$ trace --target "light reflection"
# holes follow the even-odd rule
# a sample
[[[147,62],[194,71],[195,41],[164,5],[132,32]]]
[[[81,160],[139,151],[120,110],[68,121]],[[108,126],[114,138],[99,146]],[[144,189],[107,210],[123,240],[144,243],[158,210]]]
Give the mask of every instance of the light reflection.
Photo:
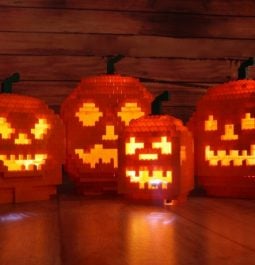
[[[154,212],[150,213],[147,217],[147,220],[151,223],[165,224],[164,225],[172,224],[176,218],[175,216],[168,213],[158,212]]]
[[[0,222],[3,223],[15,222],[20,221],[29,217],[31,217],[31,214],[23,213],[10,213],[6,214],[0,215]]]

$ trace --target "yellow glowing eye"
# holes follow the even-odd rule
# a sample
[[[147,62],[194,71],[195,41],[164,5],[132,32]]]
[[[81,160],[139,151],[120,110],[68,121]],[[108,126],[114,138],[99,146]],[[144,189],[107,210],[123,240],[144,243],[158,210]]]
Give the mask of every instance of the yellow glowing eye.
[[[161,141],[159,142],[154,142],[152,143],[152,147],[156,149],[157,148],[161,149],[161,153],[164,154],[171,154],[172,150],[172,143],[167,141],[167,137],[165,136],[163,137],[161,137]]]
[[[50,127],[50,125],[48,124],[46,119],[39,119],[37,123],[36,123],[34,128],[31,129],[31,133],[34,135],[35,139],[43,139],[44,135],[47,134],[47,131]]]
[[[94,105],[96,104],[92,103],[83,103],[83,105],[75,115],[83,125],[84,126],[94,126],[99,119],[103,116],[103,113],[99,111],[99,108]]]
[[[251,113],[245,113],[245,118],[241,119],[241,126],[242,130],[246,130],[255,129],[255,118],[251,118]]]
[[[6,119],[7,118],[0,117],[0,134],[3,139],[10,139],[11,135],[11,134],[15,132],[15,129],[11,128],[10,122],[9,124]]]
[[[117,116],[121,118],[121,120],[125,123],[126,127],[130,122],[132,119],[136,119],[144,115],[144,112],[142,112],[140,107],[136,105],[138,104],[136,103],[131,103],[127,102],[121,109],[121,111],[117,113]]]
[[[207,120],[205,122],[204,127],[205,131],[216,131],[217,129],[217,120],[214,119],[213,115],[209,115]]]
[[[135,154],[136,149],[140,149],[144,148],[144,143],[142,143],[136,142],[135,137],[130,137],[130,142],[125,144],[127,145],[126,146],[125,151],[127,155],[130,155]]]

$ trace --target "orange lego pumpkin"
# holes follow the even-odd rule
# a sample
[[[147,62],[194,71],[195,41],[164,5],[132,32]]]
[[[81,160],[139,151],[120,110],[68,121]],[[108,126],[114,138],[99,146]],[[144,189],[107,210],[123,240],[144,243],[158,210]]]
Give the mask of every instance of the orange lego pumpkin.
[[[120,169],[121,173],[120,192],[126,194],[128,198],[146,201],[179,201],[185,199],[188,193],[193,187],[193,142],[191,134],[180,120],[168,115],[150,115],[131,121],[130,125],[124,130],[123,139],[120,155],[121,164]]]
[[[94,192],[103,192],[107,190],[117,190],[118,165],[118,150],[119,134],[130,121],[149,113],[152,96],[137,79],[130,77],[124,77],[113,74],[84,78],[63,103],[61,109],[61,115],[65,123],[67,136],[67,157],[65,166],[68,173],[72,177],[81,193]]]
[[[202,186],[206,191],[208,195],[218,196],[246,198],[255,198],[255,96],[255,80],[240,80],[234,81],[210,88],[197,104],[197,109],[189,122],[189,127],[193,132],[195,143],[195,174],[197,177],[198,185]]]
[[[17,202],[48,199],[51,194],[56,194],[56,186],[61,183],[61,166],[64,161],[64,127],[59,117],[52,112],[45,103],[38,99],[30,97],[12,94],[0,94],[0,202]]]

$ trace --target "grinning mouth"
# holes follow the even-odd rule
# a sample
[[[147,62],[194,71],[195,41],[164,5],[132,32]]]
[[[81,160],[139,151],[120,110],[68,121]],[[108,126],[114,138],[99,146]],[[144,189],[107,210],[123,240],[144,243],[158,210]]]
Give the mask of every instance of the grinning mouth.
[[[35,154],[34,156],[30,155],[21,155],[23,154],[16,155],[13,154],[9,155],[0,155],[0,161],[2,161],[4,165],[8,168],[8,171],[29,171],[40,170],[42,169],[42,165],[46,163],[47,155],[45,154]]]
[[[237,166],[242,166],[244,161],[247,166],[251,166],[255,165],[255,145],[250,145],[250,151],[244,150],[240,150],[242,151],[232,149],[227,152],[226,150],[217,150],[216,154],[215,155],[215,151],[211,150],[211,148],[208,144],[205,148],[205,158],[209,163],[210,166],[215,166],[219,165],[224,166],[229,166],[232,162],[232,165]]]
[[[148,189],[157,189],[160,184],[162,185],[162,189],[167,189],[167,185],[168,183],[172,183],[172,171],[167,171],[163,173],[163,171],[162,170],[152,171],[152,175],[150,176],[148,170],[143,170],[139,171],[139,176],[138,174],[137,176],[135,171],[126,170],[126,176],[129,177],[130,177],[130,182],[133,183],[139,183],[139,189],[144,189],[145,183],[148,183]]]
[[[111,149],[103,148],[103,145],[97,144],[92,148],[91,148],[89,152],[84,152],[84,150],[82,149],[75,149],[75,154],[77,154],[80,160],[81,159],[85,165],[85,163],[91,164],[90,165],[91,168],[95,168],[95,165],[102,161],[102,163],[109,164],[113,159],[114,167],[115,168],[117,168],[118,164],[118,156],[117,149]]]

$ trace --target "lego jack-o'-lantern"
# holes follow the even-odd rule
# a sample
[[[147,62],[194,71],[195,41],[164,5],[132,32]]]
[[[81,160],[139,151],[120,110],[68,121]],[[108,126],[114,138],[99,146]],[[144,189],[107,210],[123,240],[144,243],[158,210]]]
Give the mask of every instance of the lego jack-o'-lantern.
[[[142,201],[161,202],[165,202],[169,203],[178,202],[185,200],[189,192],[193,187],[193,141],[191,133],[187,129],[180,120],[168,115],[147,115],[131,122],[122,135],[122,148],[120,148],[120,177],[119,192],[124,194],[130,199]]]
[[[52,112],[41,100],[35,98],[13,94],[1,93],[0,96],[0,203],[9,202],[19,202],[48,199],[52,195],[56,193],[56,186],[61,183],[61,166],[64,161],[64,127],[59,117]]]
[[[61,114],[66,127],[67,139],[67,156],[65,168],[68,173],[74,180],[78,191],[81,193],[98,193],[117,190],[118,164],[118,152],[119,134],[130,121],[149,113],[152,96],[146,89],[137,79],[130,77],[125,77],[114,74],[104,75],[84,78],[63,103],[61,109]]]
[[[202,97],[198,103],[196,111],[189,122],[189,128],[193,131],[195,142],[195,174],[197,178],[198,185],[204,188],[208,195],[245,198],[255,198],[255,80],[239,80],[230,82],[208,89],[206,95]]]

